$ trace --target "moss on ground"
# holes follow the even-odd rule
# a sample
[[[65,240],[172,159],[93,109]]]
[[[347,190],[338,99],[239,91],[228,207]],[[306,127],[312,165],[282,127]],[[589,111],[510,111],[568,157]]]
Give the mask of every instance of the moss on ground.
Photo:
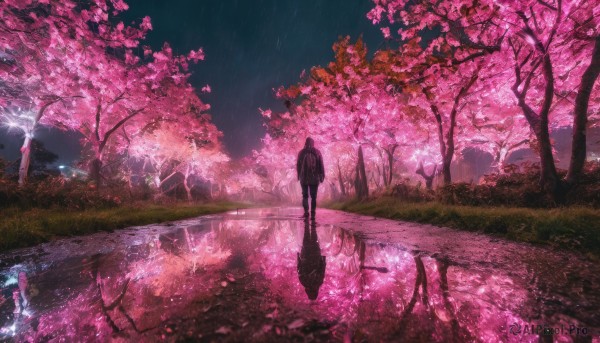
[[[391,197],[383,197],[364,201],[348,201],[329,204],[330,208],[379,217],[423,223],[449,227],[463,230],[481,232],[498,236],[517,241],[549,245],[564,249],[583,252],[596,258],[600,258],[600,210],[591,208],[577,207],[546,209],[513,208],[507,207],[479,207],[446,205],[434,202],[422,203],[403,202]]]

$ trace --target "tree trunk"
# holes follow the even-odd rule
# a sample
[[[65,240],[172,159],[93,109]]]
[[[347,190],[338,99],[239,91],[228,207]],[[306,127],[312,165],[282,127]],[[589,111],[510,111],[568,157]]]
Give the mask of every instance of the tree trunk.
[[[28,179],[28,175],[31,156],[31,142],[38,124],[44,114],[45,110],[51,105],[58,101],[58,98],[48,102],[41,107],[38,111],[30,127],[25,130],[25,140],[21,148],[21,161],[19,169],[19,178],[18,182],[19,186],[23,186],[27,183]]]
[[[515,151],[522,145],[530,143],[530,139],[525,139],[511,145],[507,145],[506,142],[498,144],[498,150],[494,159],[494,163],[495,163],[499,173],[503,175],[505,168],[506,164],[509,158],[512,154]]]
[[[445,186],[451,184],[452,179],[451,176],[451,163],[445,157],[442,168],[442,172]]]
[[[362,146],[359,146],[358,153],[358,161],[356,167],[355,189],[356,193],[358,199],[362,200],[368,197],[368,186],[367,179],[364,162],[363,151]]]
[[[444,138],[443,124],[441,114],[436,105],[431,105],[432,112],[433,112],[436,119],[438,131],[438,137],[440,148],[440,153],[442,157],[442,173],[445,186],[452,183],[451,170],[451,164],[454,152],[454,142],[453,137],[456,114],[456,110],[454,108],[451,114],[451,120],[450,127],[446,136],[446,141]],[[460,98],[458,96],[455,100],[455,107],[456,107]]]
[[[459,336],[461,329],[459,321],[457,319],[455,310],[451,300],[447,275],[449,265],[447,261],[437,260],[439,275],[440,273],[440,288],[442,292],[444,306],[449,316],[451,328],[452,336],[451,342],[460,342],[460,336]]]
[[[393,147],[391,151],[385,150],[386,154],[387,154],[388,160],[389,173],[386,186],[391,186],[393,177],[393,157],[396,147]]]
[[[384,187],[388,187],[387,180],[387,168],[384,161],[382,161],[381,166],[377,166],[377,170],[378,174],[383,180]]]
[[[398,336],[404,336],[406,330],[410,327],[407,323],[418,301],[431,313],[432,309],[430,308],[427,287],[427,277],[424,265],[420,256],[414,254],[413,258],[415,262],[416,272],[415,282],[412,295],[403,310],[399,315],[396,326],[395,334]],[[419,289],[421,292],[421,296],[419,300]]]
[[[508,150],[503,147],[501,148],[500,148],[497,154],[494,162],[496,165],[497,170],[499,174],[504,174],[504,169],[506,162],[508,158]]]
[[[447,133],[446,142],[446,151],[443,157],[443,170],[444,184],[447,185],[451,184],[452,180],[451,173],[451,165],[454,155],[455,150],[454,137],[454,132],[456,124],[456,119],[458,108],[458,104],[464,89],[464,88],[456,98],[454,105],[450,115],[450,125]]]
[[[552,147],[549,135],[548,122],[548,112],[542,112],[539,117],[536,116],[534,111],[524,102],[524,99],[519,99],[519,105],[523,110],[528,121],[538,141],[541,170],[540,183],[540,187],[551,195],[556,199],[559,189],[559,182],[552,151]]]
[[[32,137],[30,134],[26,134],[24,142],[21,148],[21,160],[19,170],[19,178],[18,183],[20,187],[24,186],[28,180],[28,172],[30,163],[31,155],[31,149]]]
[[[600,35],[595,40],[591,63],[585,71],[582,77],[575,103],[574,114],[574,120],[572,138],[572,149],[569,169],[566,180],[568,186],[574,186],[579,180],[582,173],[586,157],[586,132],[588,116],[588,109],[589,101],[594,84],[600,73]]]
[[[102,163],[101,159],[98,155],[92,162],[91,165],[90,174],[90,178],[94,183],[95,184],[97,189],[99,189],[101,184],[101,173]]]
[[[91,164],[90,177],[96,186],[97,189],[100,189],[102,180],[101,170],[103,165],[102,161],[102,157],[104,146],[105,148],[106,141],[99,142],[99,144],[95,153],[95,157]]]
[[[539,143],[539,153],[541,166],[540,187],[546,192],[553,197],[555,201],[560,202],[560,186],[552,151],[552,147],[550,139],[548,123],[548,117],[554,94],[554,80],[552,63],[548,52],[543,44],[529,25],[529,20],[524,13],[520,12],[518,14],[526,25],[524,31],[534,42],[535,48],[541,56],[539,61],[535,65],[532,61],[533,66],[527,77],[523,79],[521,73],[521,67],[527,62],[529,57],[526,57],[523,63],[519,62],[519,51],[509,39],[509,41],[515,55],[515,81],[512,87],[512,91],[517,98],[519,106],[522,110]],[[526,101],[526,95],[529,88],[531,79],[534,74],[534,70],[540,65],[542,66],[543,76],[546,83],[545,86],[542,104],[538,115]],[[556,28],[561,17],[561,6],[558,6],[558,14],[554,29]]]
[[[380,174],[376,176],[374,172],[372,172],[368,175],[370,175],[370,179],[375,186],[375,189],[378,190],[381,188],[380,179]]]
[[[340,166],[338,161],[338,166],[337,164],[338,170],[338,177],[340,188],[340,189],[342,196],[346,196],[346,190],[345,188],[343,179]]]
[[[359,149],[359,163],[358,165],[360,174],[361,174],[362,185],[361,185],[364,198],[368,197],[369,190],[368,189],[368,184],[365,166],[362,146],[360,146]]]
[[[186,191],[188,201],[190,202],[194,201],[193,200],[191,192],[191,188],[189,186],[188,181],[190,173],[189,166],[188,166],[185,173],[184,178],[183,184]]]
[[[161,179],[162,174],[164,173],[159,170],[156,173],[154,177],[154,181],[156,186],[157,195],[156,193],[155,197],[163,195],[165,195],[172,190],[178,186],[179,186],[179,182],[165,189],[163,187],[164,184],[178,173],[176,169],[173,171],[168,175]]]
[[[442,152],[443,164],[442,169],[444,180],[444,184],[448,185],[452,182],[451,173],[451,164],[454,156],[455,150],[454,134],[456,126],[456,118],[458,114],[460,101],[463,98],[467,95],[469,90],[474,84],[477,81],[479,68],[471,77],[467,84],[462,87],[454,100],[453,106],[450,113],[450,121],[447,133],[446,134],[446,142],[444,151]]]
[[[423,162],[419,163],[418,169],[416,170],[416,174],[421,175],[425,180],[427,189],[430,190],[432,189],[433,182],[437,169],[437,165],[435,165],[433,170],[431,174],[428,175],[425,171],[422,163]]]
[[[96,153],[96,157],[92,162],[90,176],[91,179],[95,184],[98,190],[101,185],[101,174],[102,162],[101,160],[103,151],[111,135],[119,129],[127,121],[143,111],[145,108],[132,111],[131,110],[129,115],[121,120],[105,133],[101,139],[100,133],[100,123],[102,111],[102,105],[97,105],[95,116],[96,122],[94,132],[94,139],[98,145]]]
[[[341,197],[340,196],[337,190],[336,186],[334,182],[329,182],[330,187],[331,197],[332,199],[337,200]]]
[[[438,140],[440,149],[440,153],[442,157],[442,167],[444,180],[444,184],[451,184],[451,177],[450,166],[446,164],[447,149],[445,144],[444,135],[443,124],[441,114],[438,109],[436,105],[432,104],[430,106],[436,120],[437,128]]]
[[[128,192],[131,200],[133,200],[134,196],[133,192],[132,175],[133,171],[132,173],[131,167],[129,167],[127,172],[127,176]]]
[[[384,187],[388,188],[388,181],[387,172],[388,168],[386,165],[386,160],[383,156],[382,150],[385,151],[385,149],[376,149],[379,154],[381,161],[381,166],[377,165],[377,172],[378,174],[383,180]]]
[[[555,165],[552,149],[548,126],[548,118],[547,113],[542,120],[542,128],[539,133],[538,140],[540,143],[541,171],[541,177],[540,182],[541,186],[553,196],[557,200],[559,189],[559,180]]]

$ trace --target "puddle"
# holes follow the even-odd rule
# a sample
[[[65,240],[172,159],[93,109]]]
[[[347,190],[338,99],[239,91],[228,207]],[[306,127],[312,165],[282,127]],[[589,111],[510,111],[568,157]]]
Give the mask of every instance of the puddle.
[[[19,341],[173,341],[188,340],[211,341],[260,341],[281,339],[290,341],[429,341],[446,342],[481,341],[486,342],[597,341],[600,325],[599,267],[579,256],[448,229],[382,220],[323,210],[316,221],[301,220],[298,209],[264,209],[209,216],[162,225],[155,225],[63,240],[0,255],[0,339]]]

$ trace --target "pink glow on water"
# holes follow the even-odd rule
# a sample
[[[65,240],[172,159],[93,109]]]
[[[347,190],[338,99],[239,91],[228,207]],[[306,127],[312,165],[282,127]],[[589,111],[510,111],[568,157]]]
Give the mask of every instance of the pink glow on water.
[[[22,266],[2,275],[15,278],[11,286],[15,291],[15,304],[21,307],[12,319],[2,321],[2,335],[15,337],[23,342],[59,338],[107,341],[125,334],[130,339],[143,340],[169,333],[174,325],[186,325],[193,332],[219,303],[235,302],[246,293],[262,295],[264,302],[274,304],[262,315],[271,329],[255,329],[261,336],[283,321],[293,331],[311,322],[326,323],[328,332],[337,339],[356,335],[386,340],[393,336],[412,340],[427,336],[428,340],[441,342],[450,340],[494,342],[501,341],[538,341],[538,334],[512,336],[508,330],[516,323],[528,323],[531,319],[531,294],[521,276],[502,270],[476,269],[390,244],[385,245],[370,241],[343,229],[296,220],[278,220],[276,215],[264,214],[265,220],[237,219],[180,227],[138,237],[127,245],[109,253],[56,262],[60,272],[34,272],[35,268]],[[325,257],[326,268],[315,300],[310,300],[299,275],[299,257],[307,249],[306,230],[317,230],[318,254]],[[247,328],[253,327],[253,318],[239,319],[236,313],[220,319]],[[551,324],[567,326],[577,321],[560,316]],[[215,321],[218,334],[230,334],[231,324],[224,326]],[[300,318],[286,318],[288,311],[303,314]],[[223,297],[231,289],[235,289],[234,298]],[[28,280],[23,270],[31,270]],[[195,324],[180,324],[193,319]]]

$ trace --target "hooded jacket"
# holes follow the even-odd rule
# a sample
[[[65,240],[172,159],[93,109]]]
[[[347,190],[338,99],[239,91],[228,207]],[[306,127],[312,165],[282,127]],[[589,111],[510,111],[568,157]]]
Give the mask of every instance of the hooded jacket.
[[[297,161],[297,172],[298,180],[302,183],[300,184],[316,185],[324,181],[324,169],[322,156],[319,150],[314,147],[314,140],[309,137],[306,141],[304,148],[299,153]],[[310,161],[314,162],[314,165],[311,165]],[[306,156],[310,154],[311,156]]]

